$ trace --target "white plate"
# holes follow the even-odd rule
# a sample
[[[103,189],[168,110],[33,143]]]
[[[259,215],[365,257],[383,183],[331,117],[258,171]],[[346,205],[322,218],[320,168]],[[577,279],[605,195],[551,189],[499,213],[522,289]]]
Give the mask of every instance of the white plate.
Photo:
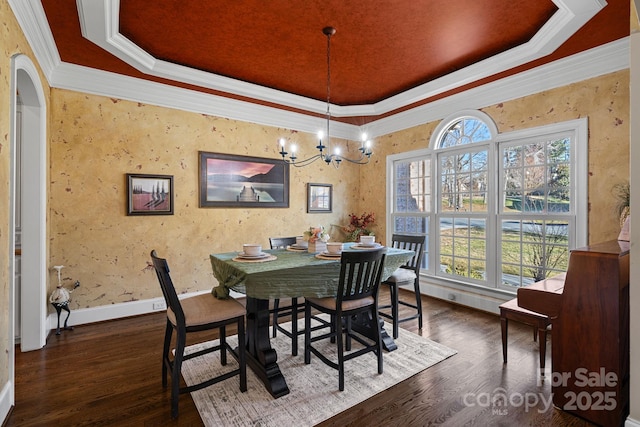
[[[306,251],[308,248],[297,246],[295,244],[293,245],[289,245],[287,249],[295,251]]]
[[[359,243],[353,245],[352,248],[359,249],[377,249],[382,247],[382,245],[378,243],[370,244],[363,244]]]
[[[340,253],[334,254],[327,251],[324,251],[320,253],[320,255],[328,257],[334,257],[336,258],[341,257],[342,254]]]
[[[264,258],[269,256],[269,254],[267,253],[261,252],[260,254],[254,255],[250,255],[246,254],[243,252],[239,252],[238,254],[238,258],[249,259],[259,259]]]

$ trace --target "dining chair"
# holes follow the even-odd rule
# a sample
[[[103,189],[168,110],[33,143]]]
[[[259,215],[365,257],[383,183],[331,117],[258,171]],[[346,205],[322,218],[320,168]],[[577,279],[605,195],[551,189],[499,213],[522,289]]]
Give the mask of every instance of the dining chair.
[[[378,374],[383,374],[383,361],[382,342],[378,317],[378,291],[385,258],[385,248],[374,251],[343,252],[341,258],[339,283],[336,297],[317,298],[307,297],[305,307],[305,330],[304,363],[309,364],[312,353],[328,366],[338,370],[339,376],[339,390],[344,391],[344,362],[372,351],[377,357]],[[326,356],[311,344],[328,338],[337,345],[337,362]],[[316,326],[311,326],[311,309],[330,315],[330,322],[323,322]],[[356,334],[352,329],[352,316],[360,316],[366,326]],[[364,346],[360,349],[351,351],[351,342],[352,338]],[[312,337],[311,332],[320,331],[329,327],[328,331]]]
[[[389,287],[391,304],[378,307],[380,310],[380,316],[392,320],[393,324],[393,339],[398,338],[399,332],[399,323],[405,322],[417,318],[421,330],[423,326],[421,296],[419,282],[419,276],[424,250],[425,236],[393,234],[392,239],[392,247],[415,251],[414,255],[407,263],[396,270],[389,278],[382,282],[382,284]],[[411,284],[414,286],[415,302],[404,301],[399,299],[399,287]],[[401,318],[399,316],[399,305],[403,305],[415,309],[415,313],[411,315]],[[385,311],[390,309],[390,313]]]
[[[304,299],[293,297],[289,305],[280,307],[280,299],[275,299],[273,303],[273,307],[270,311],[272,318],[272,338],[276,338],[278,330],[292,339],[292,355],[297,357],[298,351],[298,342],[297,337],[305,332],[297,329],[297,323],[298,313],[304,311]],[[291,237],[270,237],[269,240],[271,249],[286,249],[288,246],[296,243],[296,236]],[[291,317],[291,329],[290,331],[282,327],[277,320],[283,317]]]
[[[167,372],[171,373],[171,411],[173,419],[178,417],[178,402],[179,394],[199,390],[239,374],[240,389],[242,393],[247,390],[245,345],[241,345],[245,342],[245,307],[233,298],[223,300],[215,298],[211,293],[202,294],[180,300],[175,290],[166,259],[159,258],[155,250],[151,252],[152,261],[160,284],[167,307],[167,318],[163,350],[162,371],[162,387],[167,388]],[[180,388],[180,380],[182,363],[186,360],[201,356],[216,351],[220,351],[220,361],[224,367],[227,363],[227,349],[238,360],[238,368],[196,384]],[[219,329],[219,341],[218,345],[208,347],[196,352],[184,354],[187,333],[215,329]],[[226,326],[237,325],[238,344],[237,356],[226,340]],[[170,347],[174,329],[176,333],[175,352],[172,361],[170,356],[172,352]]]

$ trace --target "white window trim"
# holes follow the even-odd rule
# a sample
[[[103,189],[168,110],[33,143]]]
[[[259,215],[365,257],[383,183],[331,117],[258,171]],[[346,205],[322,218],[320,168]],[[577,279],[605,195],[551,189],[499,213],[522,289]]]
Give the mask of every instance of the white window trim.
[[[466,109],[468,110],[462,110],[447,116],[437,125],[430,139],[430,146],[435,147],[434,151],[442,148],[436,146],[448,130],[449,126],[455,121],[458,121],[465,118],[470,118],[479,120],[486,124],[491,134],[491,139],[486,142],[495,141],[499,134],[496,124],[488,114],[478,110]]]
[[[573,142],[571,146],[571,155],[575,166],[574,177],[575,185],[571,196],[574,203],[576,222],[574,241],[576,246],[568,249],[573,249],[587,245],[588,237],[588,126],[587,117],[568,121],[500,134],[496,138],[495,142],[497,146],[501,143],[515,141],[521,139],[538,138],[548,134],[573,132]]]
[[[385,241],[390,242],[393,234],[393,222],[390,213],[393,209],[393,204],[395,199],[394,176],[394,162],[399,161],[413,159],[421,157],[425,157],[432,156],[433,150],[429,148],[410,151],[389,155],[386,157],[386,195],[386,232]],[[433,211],[434,197],[431,198],[430,207],[432,213]]]
[[[576,223],[573,249],[587,245],[588,236],[588,120],[586,117],[567,121],[499,134],[496,127],[492,144],[497,148],[500,142],[510,141],[561,132],[573,132],[572,156],[575,167],[575,185],[571,199],[575,201],[575,211]],[[427,295],[450,300],[475,308],[495,312],[502,301],[512,298],[515,290],[510,291],[497,287],[488,287],[471,283],[464,283],[424,274],[421,281],[421,291]],[[386,159],[386,171],[387,175],[386,186],[386,241],[390,241],[393,231],[393,222],[390,214],[393,208],[394,192],[394,162],[408,160],[420,157],[431,156],[432,178],[436,168],[435,149],[426,148],[389,155]],[[456,118],[475,117],[484,121],[493,133],[495,125],[492,119],[484,113],[474,110],[464,110],[451,115],[444,120],[435,128],[430,141],[430,147],[434,147],[448,125]],[[435,253],[435,235],[430,228],[430,243],[429,252],[431,258]],[[437,189],[433,188],[430,208],[434,218]],[[430,220],[430,226],[435,228],[435,220]],[[495,164],[493,168],[495,175],[499,173]],[[494,182],[498,185],[497,175]],[[494,228],[498,224],[491,224]]]

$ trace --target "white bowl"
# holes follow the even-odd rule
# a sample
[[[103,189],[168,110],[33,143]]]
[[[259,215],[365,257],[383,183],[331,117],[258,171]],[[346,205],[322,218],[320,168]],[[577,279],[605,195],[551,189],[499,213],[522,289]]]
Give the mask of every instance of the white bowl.
[[[262,246],[259,244],[243,244],[243,251],[245,255],[249,255],[251,256],[258,255],[262,253]]]

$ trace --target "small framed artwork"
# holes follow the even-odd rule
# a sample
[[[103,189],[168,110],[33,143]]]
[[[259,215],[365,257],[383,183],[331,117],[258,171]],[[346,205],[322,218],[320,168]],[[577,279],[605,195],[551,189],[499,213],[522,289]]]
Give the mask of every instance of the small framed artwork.
[[[307,183],[307,213],[332,213],[332,184]]]
[[[173,215],[174,211],[174,199],[173,176],[169,175],[127,174],[128,192],[127,215]]]
[[[200,207],[281,208],[289,207],[289,164],[278,159],[273,159],[205,152],[199,152],[200,172]]]

